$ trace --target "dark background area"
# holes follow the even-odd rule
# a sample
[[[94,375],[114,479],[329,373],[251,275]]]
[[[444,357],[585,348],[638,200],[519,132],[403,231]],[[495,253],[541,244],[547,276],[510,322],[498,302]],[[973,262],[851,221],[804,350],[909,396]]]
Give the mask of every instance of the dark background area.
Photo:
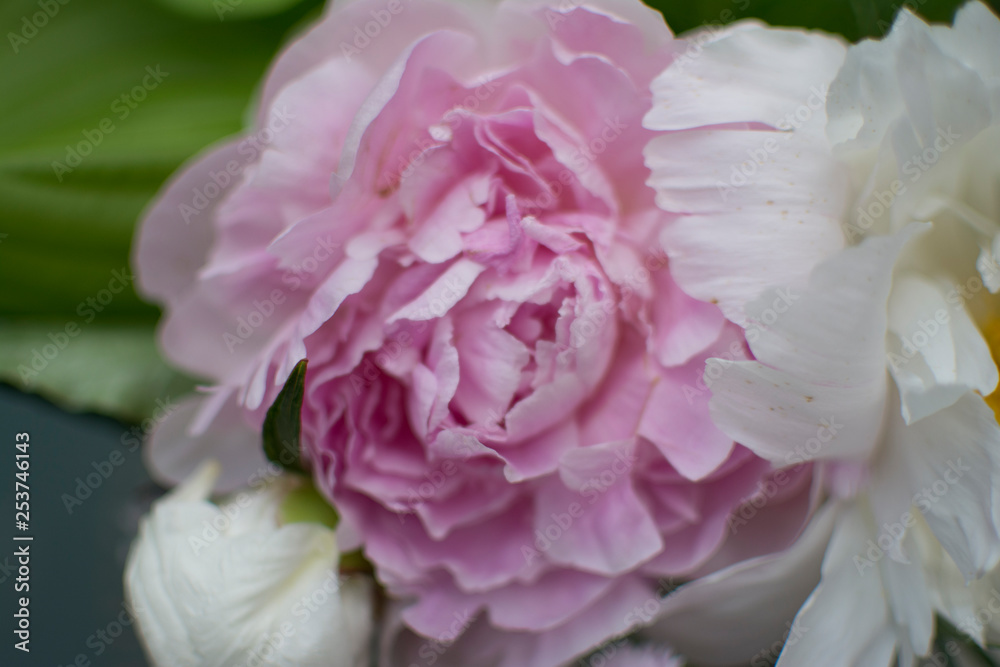
[[[95,415],[68,414],[39,397],[27,395],[7,386],[0,386],[0,551],[0,607],[5,611],[0,628],[0,665],[32,665],[52,667],[73,665],[81,653],[95,667],[137,667],[147,664],[130,624],[116,637],[120,621],[131,619],[123,605],[122,573],[128,548],[141,516],[160,492],[145,473],[139,449],[131,453],[121,440],[128,427],[112,419]],[[24,594],[14,592],[18,564],[13,552],[21,545],[30,544],[30,655],[13,648],[17,598]],[[30,530],[21,532],[15,527],[14,504],[15,471],[15,433],[29,432]],[[124,459],[95,490],[69,513],[62,494],[74,495],[86,476],[97,471],[117,449]],[[13,535],[32,535],[32,542],[14,542]]]

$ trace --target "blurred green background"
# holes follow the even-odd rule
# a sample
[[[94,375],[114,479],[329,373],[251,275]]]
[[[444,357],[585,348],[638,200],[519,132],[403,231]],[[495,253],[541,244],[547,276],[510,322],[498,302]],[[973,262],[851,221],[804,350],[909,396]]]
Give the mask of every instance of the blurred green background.
[[[321,12],[321,0],[4,0],[0,7],[4,39],[0,53],[0,285],[0,379],[21,390],[40,393],[70,409],[96,411],[134,422],[148,413],[156,397],[182,394],[192,383],[172,373],[157,356],[153,333],[159,310],[137,298],[131,286],[105,303],[94,302],[118,272],[126,276],[130,245],[136,219],[163,181],[183,162],[211,143],[241,130],[253,94],[275,52]],[[804,26],[839,33],[851,40],[884,34],[901,2],[886,0],[840,0],[821,2],[794,0],[654,0],[677,34],[701,25],[757,17],[773,24]],[[959,4],[958,0],[910,0],[909,5],[931,20],[948,21]],[[88,155],[77,155],[72,148],[82,142],[93,146]]]

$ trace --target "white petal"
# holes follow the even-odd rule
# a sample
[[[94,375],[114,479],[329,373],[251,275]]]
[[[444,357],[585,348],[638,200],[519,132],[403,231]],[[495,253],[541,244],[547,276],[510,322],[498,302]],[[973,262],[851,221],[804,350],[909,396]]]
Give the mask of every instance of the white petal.
[[[969,392],[953,405],[911,425],[905,425],[899,411],[890,406],[890,418],[883,447],[873,467],[870,493],[878,524],[897,522],[914,505],[924,516],[931,529],[967,579],[981,576],[1000,560],[1000,534],[995,519],[1000,513],[998,493],[1000,486],[1000,430],[993,412],[977,394]]]
[[[933,564],[938,599],[937,604],[942,613],[954,626],[974,639],[981,646],[985,646],[987,642],[995,644],[1000,636],[1000,571],[995,570],[985,577],[967,583],[950,558],[945,556]],[[944,553],[938,544],[938,551]]]
[[[716,35],[696,35],[687,40],[688,48],[653,82],[654,106],[642,121],[645,127],[656,130],[675,130],[733,123],[760,123],[776,127],[780,120],[807,102],[815,88],[821,100],[825,95],[825,82],[831,81],[843,62],[845,47],[840,40],[818,32],[769,28],[753,24],[739,24]],[[817,127],[822,128],[824,118],[820,104]]]
[[[900,390],[904,418],[908,424],[951,405],[971,389],[988,396],[997,387],[998,373],[987,343],[962,305],[955,306],[946,302],[946,295],[940,287],[919,275],[907,275],[895,281],[888,307],[890,334],[887,341],[890,371]]]
[[[932,26],[931,30],[935,41],[943,51],[980,75],[992,91],[993,111],[995,118],[1000,111],[1000,19],[985,3],[973,1],[965,3],[955,14],[952,30],[942,26]]]
[[[1000,235],[994,235],[990,247],[983,247],[977,260],[977,269],[979,272],[983,283],[991,294],[996,294],[1000,289]]]
[[[215,459],[209,459],[204,462],[184,481],[171,491],[171,497],[179,501],[194,502],[207,500],[211,496],[220,475],[221,467]]]
[[[948,129],[956,134],[966,143],[989,124],[990,94],[979,75],[957,60],[946,56],[932,37],[931,30],[923,20],[904,8],[899,14],[888,36],[880,41],[865,41],[849,49],[842,69],[830,88],[828,108],[830,119],[828,133],[833,143],[843,143],[846,149],[865,149],[880,145],[884,138],[891,135],[897,156],[902,156],[901,163],[933,143],[940,130]]]
[[[687,657],[709,665],[726,665],[749,661],[769,642],[779,640],[807,594],[819,582],[819,569],[833,525],[835,511],[831,505],[821,509],[798,540],[787,551],[747,560],[686,584],[663,600],[662,612],[651,626],[643,631],[644,636],[666,642]]]
[[[753,303],[748,309],[753,318],[769,326],[747,334],[756,362],[731,362],[710,359],[705,375],[713,393],[710,405],[713,418],[720,429],[761,456],[786,465],[816,458],[838,459],[867,457],[878,441],[887,391],[885,360],[886,304],[890,289],[893,266],[903,245],[930,225],[912,225],[893,237],[872,237],[859,246],[845,250],[818,267],[810,278],[808,288],[799,296],[775,291]]]
[[[844,245],[839,219],[846,205],[847,181],[843,167],[835,161],[824,133],[826,82],[832,80],[843,59],[844,47],[839,41],[814,33],[772,29],[745,24],[714,34],[703,44],[701,34],[692,38],[694,44],[653,82],[654,106],[643,121],[646,128],[671,131],[652,140],[645,150],[646,162],[652,173],[648,183],[657,190],[657,205],[680,216],[665,229],[661,240],[670,257],[672,273],[685,291],[700,300],[717,302],[728,318],[743,323],[743,306],[769,286],[800,284],[817,263]]]
[[[839,221],[846,197],[846,180],[841,167],[833,161],[825,142],[812,140],[799,133],[719,129],[704,129],[663,135],[652,140],[646,148],[646,163],[652,172],[648,183],[657,190],[657,205],[664,210],[682,214],[663,229],[661,241],[670,258],[671,271],[681,288],[700,300],[717,302],[727,317],[742,324],[744,320],[743,306],[770,286],[801,283],[818,262],[843,247],[844,240]]]
[[[867,569],[861,575],[854,559],[864,550],[870,531],[861,506],[853,504],[839,512],[833,534],[823,562],[821,580],[796,617],[789,636],[776,667],[888,667],[896,649],[896,633],[884,593],[878,567]]]
[[[906,563],[890,557],[881,558],[879,564],[885,595],[890,607],[899,639],[901,655],[901,664],[912,664],[912,656],[926,655],[930,649],[934,634],[934,609],[918,539],[914,535],[919,532],[931,533],[925,524],[921,523],[910,528],[903,537],[902,549],[910,559]],[[871,537],[880,537],[880,533]]]
[[[194,476],[158,502],[143,523],[127,560],[125,578],[126,596],[136,616],[138,632],[154,664],[160,667],[235,667],[250,664],[308,667],[362,667],[366,662],[371,621],[371,581],[364,580],[341,581],[337,571],[339,555],[333,531],[317,523],[278,524],[279,506],[296,480],[284,476],[260,490],[244,490],[217,506],[206,500],[219,471],[216,463],[203,465]]]

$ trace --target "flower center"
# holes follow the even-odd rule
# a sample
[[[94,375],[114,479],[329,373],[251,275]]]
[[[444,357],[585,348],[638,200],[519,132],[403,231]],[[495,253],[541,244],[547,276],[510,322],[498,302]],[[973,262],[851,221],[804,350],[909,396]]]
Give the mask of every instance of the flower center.
[[[981,326],[981,332],[989,348],[995,364],[1000,360],[1000,316],[995,316]],[[993,410],[1000,422],[1000,387],[999,387],[986,397],[985,401]]]

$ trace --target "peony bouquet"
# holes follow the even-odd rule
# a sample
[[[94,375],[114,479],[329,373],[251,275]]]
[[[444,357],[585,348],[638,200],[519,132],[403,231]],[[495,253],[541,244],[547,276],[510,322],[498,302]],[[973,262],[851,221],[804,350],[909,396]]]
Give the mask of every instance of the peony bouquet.
[[[475,667],[773,665],[781,667],[993,664],[990,649],[1000,638],[1000,432],[996,416],[1000,310],[1000,20],[981,2],[965,4],[950,25],[931,25],[904,7],[883,38],[851,45],[828,34],[741,21],[675,37],[660,15],[637,0],[338,0],[270,66],[249,131],[202,154],[175,174],[146,213],[135,242],[133,263],[140,292],[165,308],[158,339],[168,360],[205,383],[156,426],[144,450],[154,478],[174,487],[146,516],[128,559],[124,583],[148,657],[156,666]]]

